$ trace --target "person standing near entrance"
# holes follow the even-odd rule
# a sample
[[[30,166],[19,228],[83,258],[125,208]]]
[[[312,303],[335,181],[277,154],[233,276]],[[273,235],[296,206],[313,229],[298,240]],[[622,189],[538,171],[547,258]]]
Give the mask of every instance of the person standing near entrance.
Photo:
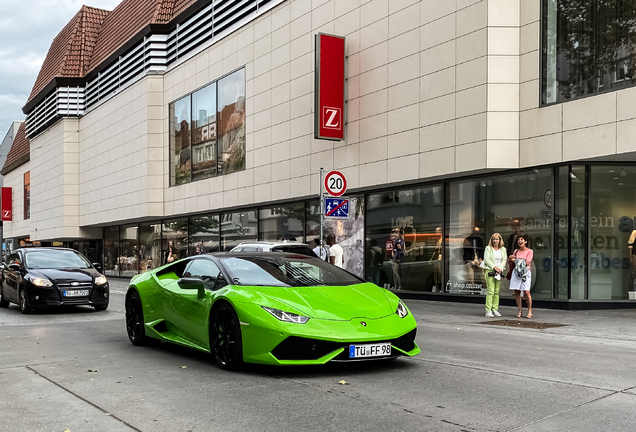
[[[636,229],[631,232],[628,242],[628,249],[630,265],[630,275],[627,288],[627,291],[635,291],[634,284],[635,279],[636,281]]]
[[[397,233],[397,237],[394,241],[392,255],[392,269],[394,280],[395,290],[402,290],[402,285],[400,273],[400,268],[403,257],[405,252],[404,231],[403,229],[399,229]]]
[[[340,245],[336,243],[334,234],[329,234],[327,237],[327,244],[329,247],[329,262],[334,265],[343,269],[344,265],[344,253],[343,249]]]
[[[485,317],[500,317],[501,315],[498,310],[499,304],[499,293],[503,271],[504,271],[508,257],[506,254],[506,249],[503,245],[503,239],[499,233],[494,233],[491,237],[489,242],[485,249],[484,257],[485,277],[487,291],[485,307],[486,311]]]
[[[528,311],[527,318],[532,318],[532,298],[530,293],[531,281],[531,264],[533,257],[533,250],[527,247],[528,239],[528,235],[524,233],[520,233],[518,240],[518,247],[509,258],[514,265],[514,269],[512,273],[510,284],[510,289],[515,291],[515,298],[518,309],[517,318],[522,317],[522,297],[525,296],[528,307]]]

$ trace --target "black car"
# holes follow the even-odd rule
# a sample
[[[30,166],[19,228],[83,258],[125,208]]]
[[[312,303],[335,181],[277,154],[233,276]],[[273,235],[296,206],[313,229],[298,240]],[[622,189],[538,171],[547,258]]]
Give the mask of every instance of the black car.
[[[106,277],[99,273],[95,267],[100,265],[91,263],[83,255],[73,249],[39,247],[19,249],[9,253],[2,268],[2,284],[0,288],[0,307],[8,307],[11,302],[18,304],[22,313],[29,313],[32,309],[58,306],[81,305],[90,305],[99,311],[107,309],[109,302],[109,285]]]

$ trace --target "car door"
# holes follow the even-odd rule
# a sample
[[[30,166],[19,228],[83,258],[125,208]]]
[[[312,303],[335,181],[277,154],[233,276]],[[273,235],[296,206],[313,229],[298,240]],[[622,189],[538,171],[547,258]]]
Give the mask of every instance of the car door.
[[[182,289],[176,282],[169,287],[169,304],[167,309],[171,312],[171,321],[177,328],[180,334],[188,340],[200,346],[208,346],[208,327],[209,313],[213,297],[213,292],[217,285],[217,279],[220,271],[217,265],[211,260],[207,258],[199,258],[190,260],[183,274],[183,277],[198,278],[204,281],[205,293],[204,297],[199,297],[198,291],[189,289]]]
[[[7,299],[18,304],[18,289],[22,279],[22,258],[19,252],[17,251],[9,255],[6,264],[6,270],[4,271],[3,284],[3,292]],[[14,265],[18,265],[21,268],[10,268]]]

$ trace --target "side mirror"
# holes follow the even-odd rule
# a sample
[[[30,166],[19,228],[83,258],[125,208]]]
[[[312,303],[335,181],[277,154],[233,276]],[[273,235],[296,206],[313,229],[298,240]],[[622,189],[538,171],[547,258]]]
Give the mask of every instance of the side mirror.
[[[101,273],[102,269],[102,267],[100,263],[92,263],[93,267],[99,272]]]
[[[188,277],[184,277],[186,278],[181,278],[177,280],[177,284],[181,289],[194,290],[198,290],[198,297],[201,298],[205,296],[204,283],[200,278]]]
[[[15,271],[19,271],[21,270],[21,266],[20,265],[15,263],[12,263],[8,265],[9,269]]]

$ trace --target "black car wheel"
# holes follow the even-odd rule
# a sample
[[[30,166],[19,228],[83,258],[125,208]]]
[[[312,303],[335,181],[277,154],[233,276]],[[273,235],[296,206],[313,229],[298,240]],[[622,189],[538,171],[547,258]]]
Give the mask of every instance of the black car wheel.
[[[228,303],[223,303],[213,310],[210,326],[210,344],[211,352],[220,367],[227,370],[236,370],[240,368],[243,363],[242,342],[240,324],[237,316],[233,308]]]
[[[93,306],[96,312],[97,311],[103,311],[107,309],[108,307],[108,305],[98,305],[100,306],[95,305]]]
[[[10,302],[7,300],[5,298],[2,291],[2,287],[0,285],[0,307],[5,308],[9,306]]]
[[[28,302],[28,297],[25,290],[24,289],[20,289],[19,295],[20,305],[20,309],[22,314],[29,314],[31,311],[31,309]]]
[[[143,314],[143,310],[138,293],[134,292],[127,297],[125,306],[126,312],[126,325],[128,337],[133,344],[137,346],[142,346],[148,344],[148,338],[145,334]]]

